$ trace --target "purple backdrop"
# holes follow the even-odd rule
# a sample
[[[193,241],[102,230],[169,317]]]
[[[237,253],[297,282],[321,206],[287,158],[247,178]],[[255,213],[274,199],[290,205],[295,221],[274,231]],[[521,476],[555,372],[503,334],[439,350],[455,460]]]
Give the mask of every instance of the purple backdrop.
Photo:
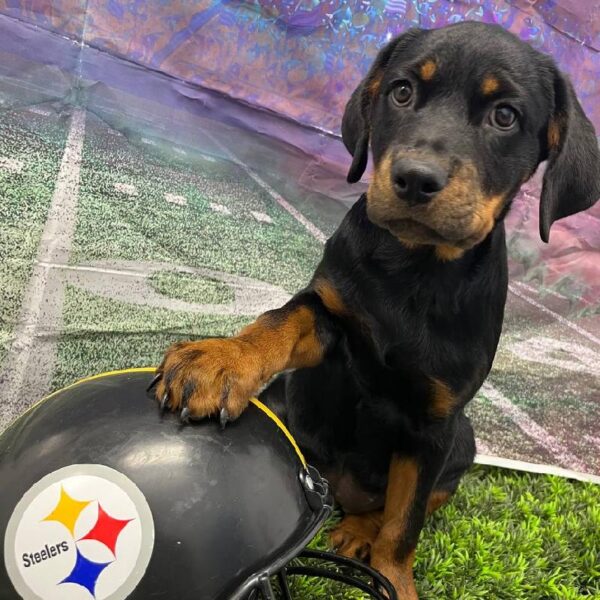
[[[412,26],[431,28],[463,20],[477,20],[500,24],[541,50],[551,54],[572,78],[588,114],[600,127],[600,81],[597,77],[600,67],[600,2],[580,0],[460,0],[455,2],[434,0],[329,0],[325,1],[257,0],[252,1],[206,0],[155,2],[128,0],[0,0],[0,11],[22,20],[84,40],[87,44],[173,76],[218,91],[245,102],[268,109],[322,130],[337,132],[344,103],[381,45],[392,36]]]

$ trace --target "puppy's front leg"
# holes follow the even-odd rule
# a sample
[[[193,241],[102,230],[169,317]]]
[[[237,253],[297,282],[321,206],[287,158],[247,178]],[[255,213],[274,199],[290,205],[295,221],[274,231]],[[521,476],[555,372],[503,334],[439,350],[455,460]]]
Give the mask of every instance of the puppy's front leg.
[[[435,456],[430,455],[415,457],[394,455],[391,461],[381,528],[377,537],[371,548],[371,565],[385,575],[395,587],[399,600],[419,600],[413,578],[413,565],[416,546],[427,512],[431,512],[433,508],[430,503],[433,487],[444,462],[446,454],[441,452]]]
[[[329,315],[317,294],[307,290],[295,297],[282,308],[265,313],[234,337],[211,339],[194,342],[179,342],[170,347],[157,371],[156,396],[162,407],[181,412],[182,419],[201,418],[219,412],[222,424],[229,420],[237,418],[246,407],[250,398],[276,373],[289,369],[315,366],[320,363],[332,338],[332,328]]]

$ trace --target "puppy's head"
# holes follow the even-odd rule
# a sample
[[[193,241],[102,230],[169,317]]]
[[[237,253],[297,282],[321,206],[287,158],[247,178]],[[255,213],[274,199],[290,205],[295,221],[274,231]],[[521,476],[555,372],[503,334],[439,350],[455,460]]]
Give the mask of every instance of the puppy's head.
[[[342,124],[343,141],[353,158],[347,181],[358,181],[366,168],[370,143],[374,162],[374,178],[367,195],[368,215],[373,222],[387,229],[407,245],[433,245],[445,250],[442,256],[453,257],[484,240],[524,182],[532,176],[540,162],[548,160],[540,206],[540,236],[547,242],[552,222],[590,207],[600,196],[600,154],[593,127],[585,115],[568,80],[558,70],[552,60],[499,27],[470,22],[435,30],[410,30],[385,46],[346,106]]]

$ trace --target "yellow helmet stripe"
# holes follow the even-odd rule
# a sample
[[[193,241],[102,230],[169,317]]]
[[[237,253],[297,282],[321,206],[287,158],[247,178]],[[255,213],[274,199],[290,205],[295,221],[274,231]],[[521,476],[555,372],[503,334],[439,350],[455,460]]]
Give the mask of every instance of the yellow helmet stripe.
[[[300,449],[296,441],[285,425],[275,413],[259,400],[256,398],[251,398],[251,402],[268,416],[279,428],[284,434],[290,442],[304,467],[306,468],[307,464],[305,458]]]
[[[152,373],[156,371],[156,367],[139,367],[109,371],[80,379],[71,384],[52,393],[40,400],[27,409],[24,414],[26,414],[32,410],[38,405],[55,396],[61,392],[72,388],[80,384],[111,376],[133,373],[144,373],[142,372]],[[282,432],[291,444],[302,464],[306,469],[307,463],[297,443],[287,428],[277,415],[264,404],[256,398],[251,398],[250,402],[254,405],[273,421]]]

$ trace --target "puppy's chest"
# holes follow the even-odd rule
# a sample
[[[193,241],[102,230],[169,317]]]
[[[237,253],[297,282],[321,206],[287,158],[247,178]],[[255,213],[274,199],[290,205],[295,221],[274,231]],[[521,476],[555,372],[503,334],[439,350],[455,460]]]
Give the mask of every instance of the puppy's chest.
[[[414,413],[413,417],[426,416],[428,404],[444,404],[448,395],[447,384],[461,391],[461,401],[464,390],[470,390],[471,382],[481,383],[489,369],[500,329],[487,314],[475,307],[462,303],[450,294],[416,294],[412,296],[406,291],[399,297],[388,296],[384,303],[366,297],[360,309],[360,323],[352,323],[347,330],[346,357],[354,380],[366,404],[374,402],[386,413],[383,417],[391,421],[397,420],[396,411]],[[485,302],[477,300],[476,305],[485,306]],[[389,402],[389,413],[383,408]]]
[[[373,352],[383,367],[392,368],[398,366],[398,360],[419,363],[428,362],[438,347],[450,347],[461,342],[472,333],[469,326],[474,316],[467,306],[462,305],[456,298],[449,294],[433,294],[421,293],[419,289],[413,293],[409,291],[382,294],[379,298],[360,298],[356,313],[359,317],[359,323],[352,327],[352,334],[354,345],[364,345],[365,350]]]

